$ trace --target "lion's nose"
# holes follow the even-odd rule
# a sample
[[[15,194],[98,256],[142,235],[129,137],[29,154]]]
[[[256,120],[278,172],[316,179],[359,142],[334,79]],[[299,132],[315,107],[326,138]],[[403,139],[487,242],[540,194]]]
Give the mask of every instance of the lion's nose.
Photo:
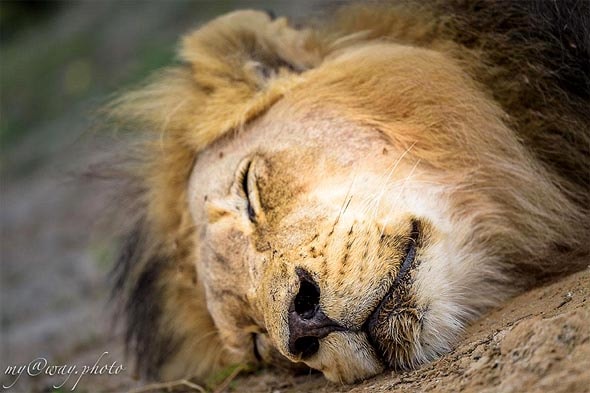
[[[346,330],[342,326],[329,318],[324,313],[320,308],[320,291],[319,287],[308,272],[300,267],[295,269],[300,281],[299,291],[292,301],[289,311],[288,319],[289,331],[289,351],[296,356],[300,356],[304,359],[313,355],[319,350],[320,344],[320,339],[325,337],[332,332]]]

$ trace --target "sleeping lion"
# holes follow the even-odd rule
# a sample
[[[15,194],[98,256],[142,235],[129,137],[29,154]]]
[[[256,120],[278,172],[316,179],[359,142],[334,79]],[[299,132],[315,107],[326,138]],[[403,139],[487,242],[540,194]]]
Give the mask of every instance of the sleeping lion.
[[[125,171],[133,194],[133,221],[114,271],[115,297],[121,301],[126,319],[126,340],[143,376],[159,379],[203,378],[231,364],[245,363],[320,370],[331,381],[350,383],[390,370],[409,370],[452,350],[467,325],[495,305],[536,282],[585,267],[590,250],[590,60],[589,3],[584,1],[435,1],[350,4],[297,28],[262,11],[244,10],[218,17],[182,38],[179,64],[164,70],[140,88],[117,99],[111,107],[113,116],[136,130]]]

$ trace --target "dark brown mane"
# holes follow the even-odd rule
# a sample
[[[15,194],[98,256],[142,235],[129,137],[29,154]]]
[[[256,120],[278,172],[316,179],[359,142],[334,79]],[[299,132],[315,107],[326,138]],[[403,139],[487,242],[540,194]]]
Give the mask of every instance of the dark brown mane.
[[[587,159],[590,155],[590,32],[590,2],[574,0],[556,1],[531,0],[527,1],[451,1],[439,2],[437,7],[441,15],[448,14],[453,15],[446,33],[453,40],[466,48],[482,53],[482,63],[486,72],[477,72],[473,77],[483,83],[510,116],[510,121],[526,143],[542,161],[570,185],[570,190],[581,205],[589,206],[588,192],[581,195],[573,190],[590,189],[590,179]]]

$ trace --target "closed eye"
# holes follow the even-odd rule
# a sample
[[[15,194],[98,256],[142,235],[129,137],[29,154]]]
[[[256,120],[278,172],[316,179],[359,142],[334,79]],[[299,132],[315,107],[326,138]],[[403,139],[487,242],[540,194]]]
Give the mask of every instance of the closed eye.
[[[257,223],[260,212],[260,206],[257,183],[254,169],[256,164],[255,157],[248,157],[239,164],[233,188],[239,197],[245,201],[244,210],[249,220],[253,223]]]

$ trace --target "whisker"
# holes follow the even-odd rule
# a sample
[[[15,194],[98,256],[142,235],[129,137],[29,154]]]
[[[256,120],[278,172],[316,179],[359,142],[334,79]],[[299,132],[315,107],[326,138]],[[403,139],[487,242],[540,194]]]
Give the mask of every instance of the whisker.
[[[383,182],[382,189],[379,195],[376,199],[375,205],[373,209],[373,220],[375,220],[378,213],[379,206],[381,205],[382,198],[387,190],[387,186],[393,174],[401,162],[404,158],[413,148],[417,144],[414,142],[408,147],[404,151],[398,158],[394,163],[391,169],[385,178]]]
[[[343,203],[341,207],[338,215],[334,223],[334,226],[336,226],[342,216],[348,208],[351,202],[353,195],[351,195],[351,191],[355,182],[357,177],[356,173],[355,173],[348,188],[347,192],[345,195]]]
[[[389,222],[390,216],[391,218],[391,213],[394,208],[395,203],[399,200],[408,183],[410,178],[411,178],[421,161],[422,160],[418,159],[412,168],[407,176],[403,180],[396,197],[391,201],[391,206],[389,211],[385,217],[385,221],[382,226],[381,235],[383,235],[384,230],[386,226]],[[417,180],[416,183],[420,183]]]
[[[200,344],[201,342],[210,337],[218,334],[217,330],[213,330],[209,332],[208,332],[205,334],[201,335],[197,341],[195,341],[194,345]]]

